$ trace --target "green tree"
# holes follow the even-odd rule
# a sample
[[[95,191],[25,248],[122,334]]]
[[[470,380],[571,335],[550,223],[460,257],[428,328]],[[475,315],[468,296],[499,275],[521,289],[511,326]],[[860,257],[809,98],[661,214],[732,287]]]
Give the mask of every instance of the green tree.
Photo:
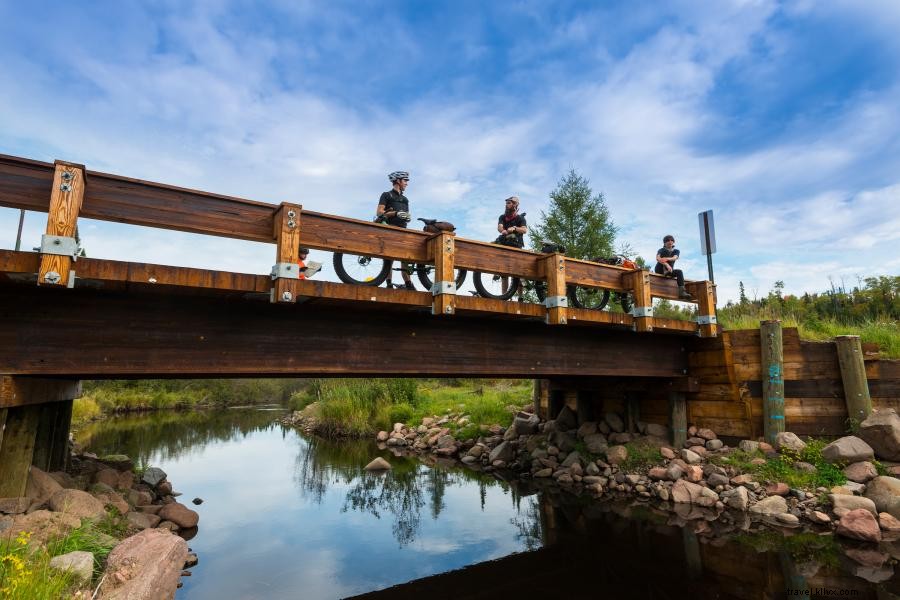
[[[548,212],[541,211],[540,223],[529,227],[530,240],[533,248],[539,249],[542,241],[548,241],[566,246],[566,256],[582,259],[612,256],[614,252],[615,237],[618,229],[612,221],[602,193],[594,195],[588,180],[581,176],[574,169],[561,178],[556,188],[550,194],[551,203]]]

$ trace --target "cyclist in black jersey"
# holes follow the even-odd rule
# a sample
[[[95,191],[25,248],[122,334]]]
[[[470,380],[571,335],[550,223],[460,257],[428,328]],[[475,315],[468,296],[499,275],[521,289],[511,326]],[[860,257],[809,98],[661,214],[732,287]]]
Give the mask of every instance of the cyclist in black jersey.
[[[409,184],[409,173],[404,171],[394,171],[387,176],[392,184],[392,189],[381,194],[376,211],[376,221],[383,222],[389,225],[406,228],[411,218],[409,211],[409,200],[403,193]],[[401,266],[401,273],[406,289],[412,290],[414,287],[411,281],[409,271],[409,264],[404,262]],[[387,277],[387,286],[391,288],[391,273]]]

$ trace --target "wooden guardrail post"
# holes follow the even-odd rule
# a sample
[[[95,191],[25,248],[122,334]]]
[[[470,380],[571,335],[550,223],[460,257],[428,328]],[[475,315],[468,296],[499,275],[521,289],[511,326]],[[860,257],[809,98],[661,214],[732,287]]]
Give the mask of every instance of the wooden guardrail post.
[[[450,232],[440,232],[428,240],[428,257],[434,261],[435,266],[432,291],[433,296],[432,315],[451,315],[455,313],[456,303],[456,287],[454,269],[455,245],[455,235]]]
[[[274,213],[273,226],[273,236],[276,242],[276,263],[273,267],[271,274],[273,281],[271,296],[271,303],[290,303],[297,302],[289,282],[300,278],[299,264],[301,205],[282,203]]]
[[[83,201],[85,187],[84,166],[56,160],[46,231],[41,243],[41,259],[38,273],[37,284],[44,285],[73,287],[75,274],[72,264],[79,252],[76,238],[77,220]]]
[[[566,324],[568,301],[566,289],[565,255],[557,252],[542,259],[542,270],[547,283],[545,302],[546,310],[546,324]]]
[[[848,415],[852,423],[858,424],[867,418],[872,410],[872,404],[865,371],[865,367],[860,337],[855,335],[843,335],[835,338]]]
[[[785,431],[785,411],[782,326],[780,320],[769,320],[760,322],[761,373],[763,396],[764,430],[764,437],[768,443],[773,444],[778,433]]]
[[[687,408],[686,397],[684,393],[679,391],[669,391],[670,422],[673,446],[678,450],[683,447],[687,439]]]
[[[715,294],[715,286],[709,281],[697,281],[695,282],[688,282],[685,286],[688,292],[697,299],[698,307],[698,332],[700,337],[717,337],[717,324]]]
[[[649,268],[642,268],[622,274],[626,287],[631,289],[634,302],[632,313],[634,317],[634,327],[636,331],[643,332],[648,332],[653,330],[653,310],[650,283],[650,272]]]

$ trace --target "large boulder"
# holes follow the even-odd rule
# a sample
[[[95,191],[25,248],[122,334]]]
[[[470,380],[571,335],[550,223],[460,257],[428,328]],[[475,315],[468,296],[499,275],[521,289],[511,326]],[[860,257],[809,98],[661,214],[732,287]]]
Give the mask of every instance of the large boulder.
[[[618,414],[613,412],[610,412],[605,415],[604,419],[612,431],[620,433],[624,431],[625,426],[623,420]]]
[[[655,423],[647,423],[645,431],[647,436],[654,437],[667,440],[669,437],[669,429],[667,426]]]
[[[49,505],[52,510],[72,515],[79,518],[94,519],[99,519],[105,516],[106,512],[104,504],[99,500],[90,494],[79,490],[69,489],[62,489],[54,494],[49,501]]]
[[[392,468],[391,464],[385,459],[381,457],[377,457],[369,462],[364,468],[364,470],[369,471],[376,471],[391,470]]]
[[[829,498],[833,506],[835,514],[840,518],[847,513],[853,510],[862,509],[867,510],[877,517],[878,512],[875,504],[871,499],[859,496],[855,496],[842,494],[830,494]]]
[[[180,537],[162,529],[147,529],[124,540],[112,549],[108,557],[106,572],[98,597],[102,600],[171,600],[174,596],[182,569],[188,555],[187,543]]]
[[[29,472],[26,485],[25,495],[30,498],[42,504],[49,501],[50,497],[64,488],[51,475],[34,466],[32,466]]]
[[[865,461],[853,463],[843,469],[843,472],[846,478],[851,481],[857,483],[864,484],[878,475],[876,468],[871,462]]]
[[[519,412],[515,417],[513,423],[512,428],[517,435],[531,435],[537,433],[540,420],[538,416],[532,413]]]
[[[672,486],[672,498],[675,503],[686,504],[705,507],[713,507],[719,500],[718,494],[706,487],[680,479]]]
[[[55,556],[50,560],[49,565],[51,569],[70,573],[77,584],[82,585],[90,583],[93,575],[94,561],[94,556],[91,552],[83,551],[74,551],[66,554]]]
[[[892,461],[900,461],[900,417],[893,408],[874,409],[867,418],[860,424],[859,437],[871,446],[877,456],[882,459]]]
[[[63,537],[72,530],[81,527],[81,519],[73,515],[45,510],[38,510],[29,514],[17,515],[9,526],[0,532],[0,547],[2,542],[14,539],[22,532],[28,532],[32,534],[31,543],[44,544],[51,540]]]
[[[560,411],[555,420],[557,430],[563,432],[572,430],[577,428],[578,419],[577,418],[577,414],[567,406],[564,406]]]
[[[197,526],[199,519],[198,513],[188,508],[185,505],[175,502],[169,504],[165,504],[158,514],[161,519],[173,522],[182,528],[188,529]]]
[[[861,439],[855,436],[845,436],[825,446],[822,451],[822,455],[825,460],[830,463],[839,463],[848,464],[863,461],[870,461],[874,459],[874,452],[871,446]]]
[[[865,497],[870,499],[874,502],[878,512],[887,512],[891,514],[895,517],[900,518],[900,479],[884,476],[879,476],[871,480],[866,486]]]
[[[583,441],[588,452],[595,455],[602,455],[608,450],[608,443],[605,436],[599,433],[593,433],[585,436]]]
[[[607,460],[610,464],[617,465],[625,462],[628,458],[628,451],[626,447],[621,445],[618,445],[607,448]]]
[[[492,463],[497,460],[501,460],[507,463],[511,462],[515,457],[515,448],[508,441],[504,441],[495,447],[489,454],[489,462]]]
[[[867,510],[863,509],[857,509],[849,512],[841,518],[836,530],[836,534],[846,537],[871,542],[878,543],[881,538],[881,534],[879,526],[875,516]]]
[[[142,476],[141,481],[153,487],[157,486],[161,482],[166,479],[167,475],[161,468],[155,467],[149,467],[144,472]]]
[[[746,488],[742,486],[739,486],[723,493],[723,497],[725,505],[733,509],[743,511],[747,511],[749,506],[749,494]]]
[[[586,421],[579,426],[577,432],[577,438],[582,439],[586,438],[586,436],[597,433],[597,423],[593,421]]]
[[[782,514],[788,512],[787,502],[784,497],[778,496],[770,496],[761,500],[749,508],[750,513],[762,515],[773,515]]]
[[[778,432],[776,436],[774,445],[776,450],[781,453],[785,453],[785,450],[798,453],[806,447],[806,443],[801,440],[797,435],[791,432]]]

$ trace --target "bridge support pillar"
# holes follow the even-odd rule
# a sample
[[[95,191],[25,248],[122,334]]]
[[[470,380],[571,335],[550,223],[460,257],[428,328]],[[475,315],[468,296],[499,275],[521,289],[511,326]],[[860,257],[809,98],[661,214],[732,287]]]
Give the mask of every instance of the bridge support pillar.
[[[78,216],[81,208],[85,190],[85,179],[83,166],[56,160],[46,231],[41,244],[41,256],[37,281],[38,285],[74,287],[75,270],[71,267],[78,254],[76,237]]]
[[[566,286],[565,255],[561,253],[555,253],[541,260],[542,268],[547,284],[545,303],[547,310],[546,323],[553,325],[567,323],[567,310],[568,302]]]
[[[631,271],[623,274],[622,276],[627,288],[631,289],[634,300],[633,314],[634,316],[634,327],[637,332],[648,332],[653,330],[653,310],[650,283],[650,272],[648,268]]]
[[[435,268],[432,292],[433,296],[432,315],[451,315],[455,313],[456,305],[456,286],[454,269],[455,237],[453,233],[443,232],[436,235],[428,241],[428,255],[434,262]]]
[[[80,396],[80,384],[77,380],[0,376],[0,422],[3,426],[0,430],[0,497],[16,497],[24,495],[28,474],[32,463],[44,470],[56,470],[64,468],[68,455],[68,438],[73,398]]]
[[[300,278],[299,266],[300,232],[300,218],[302,207],[296,204],[282,203],[274,213],[273,222],[273,236],[276,243],[276,262],[272,269],[273,284],[271,298],[272,303],[295,303],[297,299],[288,282]]]

